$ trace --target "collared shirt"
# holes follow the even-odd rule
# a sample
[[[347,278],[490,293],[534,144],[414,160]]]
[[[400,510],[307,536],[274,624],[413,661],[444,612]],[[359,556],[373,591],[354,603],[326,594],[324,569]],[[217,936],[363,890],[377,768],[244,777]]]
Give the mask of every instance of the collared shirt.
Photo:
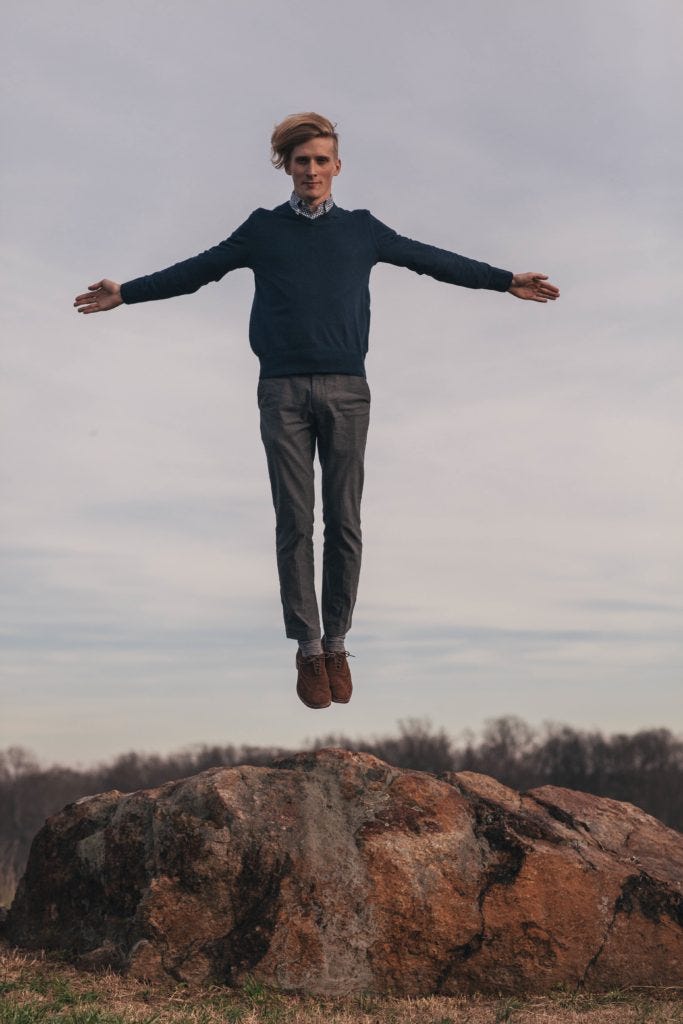
[[[310,219],[315,219],[330,211],[335,204],[331,195],[320,204],[317,208],[313,209],[301,198],[293,191],[289,200],[289,204],[296,213]]]

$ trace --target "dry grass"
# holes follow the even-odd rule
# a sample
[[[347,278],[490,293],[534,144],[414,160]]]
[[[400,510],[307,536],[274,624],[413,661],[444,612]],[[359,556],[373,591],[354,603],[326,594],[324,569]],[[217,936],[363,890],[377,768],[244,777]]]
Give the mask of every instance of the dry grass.
[[[113,972],[89,973],[79,971],[52,955],[24,953],[0,943],[0,1024],[210,1024],[507,1024],[683,1024],[683,993],[674,991],[616,992],[600,995],[555,994],[550,996],[522,998],[444,997],[405,999],[364,996],[330,1000],[277,994],[253,982],[238,991],[217,987],[153,986],[123,978]]]

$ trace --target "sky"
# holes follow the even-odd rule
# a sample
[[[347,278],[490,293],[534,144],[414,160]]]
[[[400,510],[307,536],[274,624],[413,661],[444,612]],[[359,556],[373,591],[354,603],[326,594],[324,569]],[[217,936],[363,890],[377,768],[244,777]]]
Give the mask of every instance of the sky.
[[[478,0],[370,0],[310,5],[294,0],[120,0],[118,4],[5,0],[3,20],[2,315],[2,570],[0,748],[24,746],[45,763],[91,764],[130,749],[165,752],[204,743],[252,743],[294,747],[331,734],[386,735],[403,719],[424,718],[455,736],[503,714],[614,733],[657,726],[682,731],[683,493],[683,357],[681,344],[683,8],[678,0]],[[350,646],[355,687],[352,703],[313,713],[295,696],[294,643],[284,637],[274,559],[274,519],[256,406],[258,366],[246,336],[254,277],[242,269],[190,296],[83,317],[72,309],[73,297],[102,276],[122,281],[165,267],[226,238],[256,207],[274,207],[289,197],[289,178],[269,164],[269,133],[285,115],[312,108],[337,122],[343,162],[334,197],[342,208],[367,208],[400,233],[514,271],[544,271],[561,289],[561,300],[545,305],[449,286],[392,266],[372,271],[372,328],[366,368],[373,398],[363,507],[364,563]]]

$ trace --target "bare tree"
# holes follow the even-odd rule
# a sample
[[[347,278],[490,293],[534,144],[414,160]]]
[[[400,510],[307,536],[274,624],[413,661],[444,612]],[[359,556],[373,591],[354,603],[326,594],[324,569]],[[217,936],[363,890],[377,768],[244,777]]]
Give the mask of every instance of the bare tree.
[[[617,734],[610,737],[551,723],[536,731],[518,717],[508,716],[488,721],[479,740],[470,734],[458,745],[441,729],[435,729],[427,719],[408,719],[399,723],[398,734],[361,740],[334,734],[307,746],[311,749],[332,746],[367,752],[398,767],[440,774],[449,770],[470,770],[494,776],[500,781],[521,791],[544,784],[553,784],[634,803],[672,827],[683,829],[683,740],[666,729],[644,730],[631,735]],[[30,752],[16,746],[0,753],[0,905],[9,904],[24,866],[32,838],[49,815],[82,796],[113,789],[127,792],[161,785],[215,766],[268,765],[276,757],[292,753],[282,748],[226,745],[197,747],[165,756],[132,752],[120,755],[113,762],[82,771],[57,765],[43,770]]]

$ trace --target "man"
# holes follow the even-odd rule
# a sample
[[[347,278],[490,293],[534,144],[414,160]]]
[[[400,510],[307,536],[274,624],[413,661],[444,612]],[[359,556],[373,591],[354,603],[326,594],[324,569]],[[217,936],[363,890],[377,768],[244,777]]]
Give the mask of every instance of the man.
[[[346,211],[335,205],[331,185],[341,169],[335,125],[317,113],[291,115],[275,127],[271,140],[273,164],[293,178],[291,199],[273,210],[257,209],[229,238],[203,253],[161,271],[120,285],[104,278],[74,300],[79,312],[89,314],[129,304],[187,294],[239,267],[254,270],[255,293],[250,322],[250,344],[260,361],[258,401],[276,519],[276,551],[286,634],[297,641],[297,693],[306,706],[317,709],[350,701],[352,686],[345,640],[352,620],[361,563],[360,511],[370,399],[364,368],[370,321],[369,275],[378,261],[402,266],[447,283],[511,293],[518,298],[540,302],[557,299],[559,292],[542,273],[515,274],[400,236],[364,210]],[[314,465],[316,446],[321,464],[324,530],[322,608],[322,637],[314,580],[313,543]]]

